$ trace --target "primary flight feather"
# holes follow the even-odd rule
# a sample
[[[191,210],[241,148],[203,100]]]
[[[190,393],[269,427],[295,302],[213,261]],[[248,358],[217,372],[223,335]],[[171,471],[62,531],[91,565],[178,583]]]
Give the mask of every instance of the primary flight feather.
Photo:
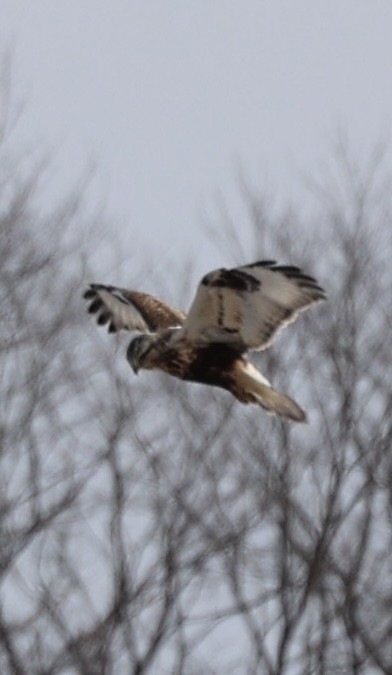
[[[232,269],[223,268],[211,272],[202,278],[188,315],[148,294],[100,284],[91,284],[83,296],[90,302],[89,312],[97,315],[97,324],[108,325],[109,333],[121,330],[137,331],[141,333],[131,341],[126,356],[135,373],[140,369],[157,369],[182,379],[220,387],[229,391],[242,403],[257,403],[270,413],[274,413],[298,422],[306,421],[306,414],[295,401],[273,389],[268,381],[246,358],[247,351],[265,349],[270,345],[279,329],[296,319],[299,313],[311,305],[326,298],[325,292],[315,279],[294,266],[280,266],[274,261],[260,261]]]

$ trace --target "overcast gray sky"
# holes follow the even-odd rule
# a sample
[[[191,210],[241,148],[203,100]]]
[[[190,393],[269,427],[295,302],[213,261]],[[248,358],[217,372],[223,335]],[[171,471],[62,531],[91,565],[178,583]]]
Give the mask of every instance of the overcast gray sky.
[[[164,242],[198,252],[202,258],[210,254],[206,238],[200,231],[200,205],[211,200],[217,187],[229,197],[235,190],[234,166],[238,158],[254,182],[278,189],[281,195],[292,197],[298,194],[299,172],[317,170],[318,161],[325,156],[338,127],[346,130],[357,153],[364,156],[380,138],[390,138],[392,107],[392,2],[385,0],[199,0],[192,2],[184,0],[63,0],[1,0],[0,36],[3,43],[14,48],[17,91],[27,94],[27,107],[18,136],[56,154],[56,179],[67,185],[92,157],[98,162],[99,188],[107,198],[114,227],[126,228],[128,245],[137,237],[158,250]],[[225,264],[215,250],[210,264]]]

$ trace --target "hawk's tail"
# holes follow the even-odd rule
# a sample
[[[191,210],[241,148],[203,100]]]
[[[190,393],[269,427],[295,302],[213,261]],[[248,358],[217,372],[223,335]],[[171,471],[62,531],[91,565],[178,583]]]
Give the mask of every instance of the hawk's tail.
[[[251,364],[248,362],[244,365],[236,370],[236,387],[233,393],[239,400],[245,403],[255,403],[261,406],[270,414],[277,414],[281,416],[297,422],[306,422],[307,420],[305,411],[292,399],[277,391],[271,387],[267,379]]]

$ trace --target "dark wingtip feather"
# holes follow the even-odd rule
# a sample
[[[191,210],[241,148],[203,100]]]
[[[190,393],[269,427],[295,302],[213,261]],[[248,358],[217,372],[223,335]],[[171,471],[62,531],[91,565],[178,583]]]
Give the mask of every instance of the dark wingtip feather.
[[[268,268],[275,272],[283,273],[287,278],[296,280],[297,285],[303,288],[307,288],[319,292],[319,300],[326,300],[327,296],[326,291],[320,286],[318,281],[314,277],[303,272],[303,271],[300,267],[292,265],[279,265],[275,260],[260,260],[245,266],[249,268],[258,267],[258,266]]]
[[[103,304],[102,300],[98,297],[96,297],[90,305],[88,309],[88,312],[91,314],[98,312],[103,306]]]
[[[84,292],[82,297],[85,299],[91,299],[95,297],[96,295],[96,291],[91,287]]]
[[[257,261],[253,263],[245,265],[247,266],[245,267],[251,267],[249,268],[261,266],[264,267],[269,267],[273,266],[277,264],[275,260],[260,260],[262,261]]]
[[[99,316],[97,320],[98,325],[104,325],[110,321],[110,314],[106,312],[102,312]]]

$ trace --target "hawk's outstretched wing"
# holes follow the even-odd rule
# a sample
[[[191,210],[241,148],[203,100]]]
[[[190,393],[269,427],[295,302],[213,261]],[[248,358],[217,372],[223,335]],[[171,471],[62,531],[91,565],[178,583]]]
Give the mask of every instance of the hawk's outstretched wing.
[[[89,288],[84,294],[84,298],[90,301],[89,312],[97,315],[97,323],[101,325],[108,324],[108,332],[116,332],[122,329],[133,331],[152,332],[171,327],[179,327],[184,323],[185,315],[179,310],[172,307],[148,294],[100,284],[91,284]]]
[[[280,266],[274,261],[260,261],[245,266],[232,269],[219,269],[207,274],[201,281],[183,328],[189,340],[197,344],[222,342],[244,351],[249,349],[262,350],[269,346],[280,328],[295,320],[298,313],[315,303],[326,298],[325,292],[313,277],[306,275],[296,266]]]

